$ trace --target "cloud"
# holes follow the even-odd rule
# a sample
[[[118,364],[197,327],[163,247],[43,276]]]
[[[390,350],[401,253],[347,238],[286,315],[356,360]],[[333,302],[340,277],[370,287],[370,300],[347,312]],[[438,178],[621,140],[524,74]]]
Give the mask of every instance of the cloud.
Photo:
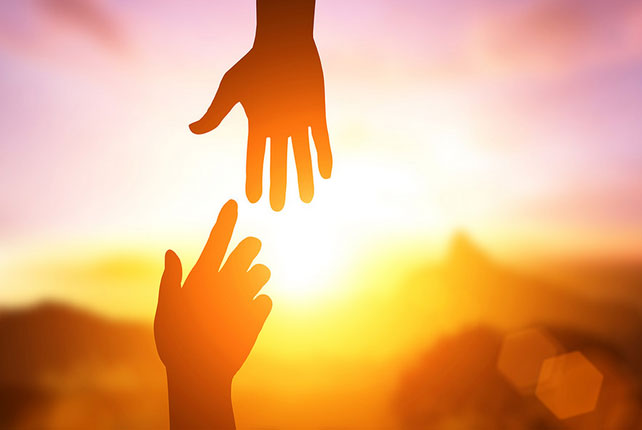
[[[642,7],[632,0],[619,0],[607,3],[595,0],[544,0],[531,3],[523,8],[498,11],[485,19],[474,32],[469,52],[476,66],[490,71],[516,73],[553,74],[577,71],[583,69],[626,62],[642,56],[642,37],[639,29],[642,15]]]
[[[41,57],[54,57],[62,59],[66,62],[78,57],[84,57],[86,53],[94,51],[94,55],[116,54],[121,55],[127,52],[129,43],[120,24],[120,15],[102,0],[35,0],[31,2],[22,2],[13,0],[0,4],[0,49],[22,56]]]
[[[98,1],[86,0],[36,0],[39,7],[49,15],[49,17],[59,22],[60,24],[73,26],[87,35],[90,35],[102,44],[111,48],[118,48],[122,47],[123,42],[121,33],[114,17],[109,14],[105,6]]]

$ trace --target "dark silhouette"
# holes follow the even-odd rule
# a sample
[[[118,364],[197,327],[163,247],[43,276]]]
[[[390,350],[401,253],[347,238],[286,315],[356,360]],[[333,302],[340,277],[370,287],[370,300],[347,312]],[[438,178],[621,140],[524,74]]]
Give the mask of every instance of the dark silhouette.
[[[390,287],[399,295],[382,294],[381,285],[374,284],[339,307],[330,308],[322,322],[317,315],[281,322],[278,339],[295,339],[303,333],[315,340],[314,352],[352,345],[354,353],[298,355],[302,360],[294,360],[289,349],[266,351],[259,366],[272,372],[239,388],[237,418],[256,428],[374,428],[373,417],[390,418],[390,428],[550,429],[592,430],[642,428],[642,321],[639,314],[639,295],[632,289],[627,301],[591,300],[540,278],[540,272],[523,271],[504,264],[465,235],[458,235],[444,263],[428,264],[406,275],[403,282]],[[120,321],[54,303],[18,309],[0,307],[0,429],[53,428],[76,429],[103,428],[162,429],[168,425],[166,374],[154,345],[152,326],[144,321]],[[532,394],[522,394],[500,373],[496,364],[504,336],[529,327],[542,328],[567,352],[581,351],[605,377],[595,411],[560,421]],[[627,273],[637,274],[626,267],[622,273],[615,266],[601,275],[602,285],[609,289]],[[406,333],[409,337],[393,349],[409,345],[410,350],[381,359],[380,351]],[[190,396],[203,398],[214,411],[218,404],[209,399],[214,390],[194,385]],[[211,324],[193,325],[193,333],[184,336],[201,342],[211,330]],[[231,303],[224,284],[213,283],[211,293],[222,304]],[[190,360],[194,353],[178,345],[172,352],[175,361]],[[455,315],[457,321],[439,328],[443,315]],[[260,407],[251,403],[263,392],[271,395]],[[371,384],[372,380],[396,380],[399,385]],[[301,378],[296,400],[289,389]],[[379,398],[391,407],[383,410]],[[276,349],[280,340],[269,340]],[[220,361],[211,359],[211,368]],[[331,389],[327,381],[337,381]],[[333,390],[330,399],[325,390]],[[304,403],[306,412],[298,412]]]
[[[605,429],[638,429],[642,424],[642,400],[641,371],[639,362],[628,360],[622,347],[588,333],[564,327],[546,327],[565,349],[582,351],[604,375],[604,381],[596,408],[592,412],[561,421],[542,405],[533,394],[521,394],[504,379],[497,369],[496,364],[504,332],[489,326],[483,325],[468,328],[440,339],[419,356],[417,360],[402,373],[397,391],[392,399],[392,406],[397,416],[400,429],[450,428],[503,429],[527,430],[532,429],[598,430]],[[639,349],[636,345],[629,345],[623,348]]]
[[[533,397],[521,397],[496,370],[497,356],[502,339],[501,334],[490,328],[481,326],[468,329],[454,335],[442,338],[423,354],[401,376],[398,391],[393,397],[393,408],[399,418],[399,428],[404,429],[448,428],[448,423],[454,428],[489,429],[559,429],[564,427]]]
[[[181,288],[182,270],[179,258],[172,250],[166,251],[165,268],[161,281],[154,330],[158,353],[167,370],[171,428],[235,428],[231,399],[231,383],[233,377],[245,361],[272,307],[270,297],[257,294],[270,277],[269,268],[259,264],[249,268],[261,247],[260,241],[252,237],[244,239],[233,251],[221,267],[237,218],[237,203],[231,199],[223,207],[200,257]]]
[[[288,138],[291,138],[297,170],[300,196],[304,202],[311,202],[314,192],[312,166],[308,130],[309,126],[316,147],[320,174],[324,178],[330,178],[332,167],[332,159],[326,121],[323,71],[313,36],[315,0],[257,0],[257,26],[254,44],[250,51],[225,74],[210,107],[202,118],[189,126],[196,135],[206,133],[216,128],[236,103],[241,102],[247,116],[249,125],[246,173],[246,194],[251,203],[257,202],[262,194],[262,181],[266,139],[270,137],[270,204],[275,211],[281,210],[285,204]]]
[[[151,327],[146,324],[108,319],[80,309],[57,303],[44,303],[32,308],[16,309],[0,309],[0,429],[48,429],[55,428],[76,429],[99,428],[163,429],[167,427],[166,392],[163,367],[157,358]]]

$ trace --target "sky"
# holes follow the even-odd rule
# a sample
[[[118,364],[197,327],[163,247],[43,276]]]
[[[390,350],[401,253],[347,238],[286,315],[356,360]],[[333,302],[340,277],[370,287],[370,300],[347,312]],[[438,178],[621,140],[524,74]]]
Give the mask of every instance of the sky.
[[[216,131],[203,136],[191,135],[187,126],[205,111],[223,74],[252,46],[255,21],[253,0],[221,2],[204,1],[8,0],[0,5],[0,253],[0,268],[7,278],[0,290],[0,304],[59,297],[121,316],[150,316],[156,287],[149,281],[160,274],[163,251],[172,247],[184,258],[183,267],[194,261],[221,206],[231,197],[241,203],[236,241],[249,234],[263,239],[262,261],[273,268],[272,292],[304,302],[332,296],[332,286],[356,264],[368,264],[372,254],[410,255],[418,259],[439,254],[455,230],[465,230],[498,255],[633,259],[642,258],[642,120],[642,7],[638,1],[556,0],[353,1],[317,0],[314,35],[324,67],[328,122],[335,164],[332,179],[315,178],[315,198],[310,205],[298,201],[291,153],[287,205],[281,213],[271,212],[266,195],[257,205],[248,204],[244,195],[246,120],[238,105]]]

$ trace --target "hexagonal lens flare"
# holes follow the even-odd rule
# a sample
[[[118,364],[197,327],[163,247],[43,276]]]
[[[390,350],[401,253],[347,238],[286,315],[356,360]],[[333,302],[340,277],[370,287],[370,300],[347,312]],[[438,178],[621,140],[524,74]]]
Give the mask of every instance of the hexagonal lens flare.
[[[595,409],[601,389],[603,378],[602,373],[579,351],[569,352],[545,360],[542,366],[536,390],[536,396],[558,419],[565,419],[589,412]]]
[[[497,367],[500,373],[522,394],[532,394],[538,381],[541,366],[544,361],[563,352],[562,348],[546,331],[536,328],[529,329],[510,334],[505,337],[500,350],[497,362]]]

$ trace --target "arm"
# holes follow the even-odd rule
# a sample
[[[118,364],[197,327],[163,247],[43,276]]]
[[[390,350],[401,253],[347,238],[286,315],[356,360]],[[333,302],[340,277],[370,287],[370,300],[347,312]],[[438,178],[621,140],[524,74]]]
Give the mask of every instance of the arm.
[[[262,44],[273,46],[277,43],[290,41],[294,42],[299,41],[303,41],[314,44],[313,35],[315,0],[257,0],[257,23],[255,41],[255,46]]]
[[[235,423],[231,399],[231,381],[207,381],[207,378],[201,378],[196,375],[187,375],[167,370],[168,398],[169,402],[170,424],[170,429],[192,429],[196,428],[219,429],[235,429]]]
[[[182,286],[182,271],[180,259],[173,251],[167,251],[165,258],[165,270],[162,276],[154,325],[155,340],[159,355],[166,368],[167,374],[170,417],[170,426],[173,430],[191,428],[234,429],[235,425],[231,399],[231,381],[248,356],[271,309],[271,300],[265,295],[256,296],[270,276],[269,268],[259,264],[250,267],[260,248],[260,241],[252,237],[244,239],[232,252],[225,263],[221,265],[229,243],[237,217],[237,202],[229,201],[223,208],[200,257]]]

